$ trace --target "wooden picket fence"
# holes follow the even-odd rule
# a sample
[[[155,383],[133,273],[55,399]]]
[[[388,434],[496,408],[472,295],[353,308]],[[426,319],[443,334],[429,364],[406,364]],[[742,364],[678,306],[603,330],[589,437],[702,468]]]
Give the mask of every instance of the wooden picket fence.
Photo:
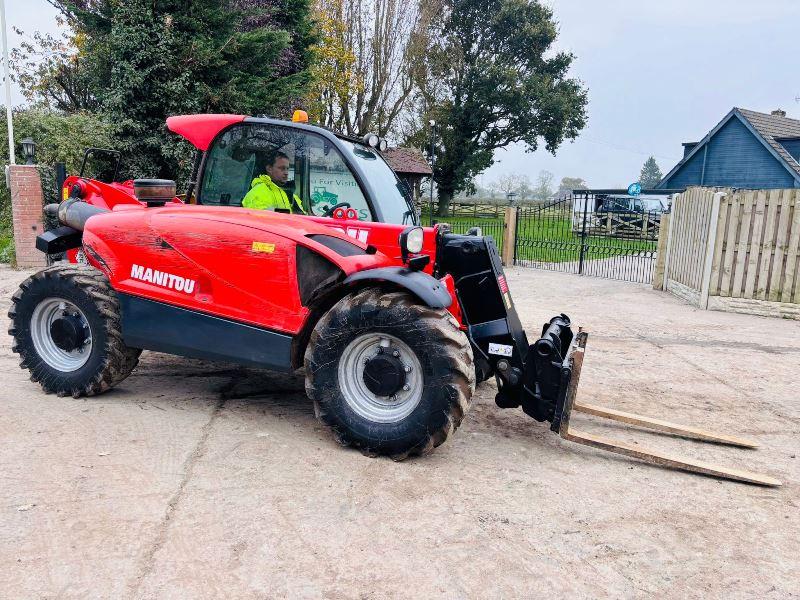
[[[737,191],[700,188],[692,188],[674,198],[668,227],[661,226],[669,231],[663,261],[663,280],[653,284],[668,290],[703,308],[719,309],[796,318],[800,318],[800,189]]]

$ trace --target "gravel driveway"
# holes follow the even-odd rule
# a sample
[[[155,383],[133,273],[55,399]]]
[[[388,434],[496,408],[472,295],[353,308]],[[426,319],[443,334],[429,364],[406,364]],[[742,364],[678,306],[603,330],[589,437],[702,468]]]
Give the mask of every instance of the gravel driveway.
[[[701,311],[646,286],[520,268],[509,270],[509,281],[524,324],[533,338],[546,318],[563,311],[591,332],[579,399],[755,438],[763,447],[750,451],[681,440],[574,416],[581,429],[717,462],[772,474],[785,482],[783,488],[767,489],[662,469],[566,442],[517,410],[502,411],[494,406],[494,383],[481,386],[462,428],[432,455],[399,463],[341,448],[316,421],[301,379],[147,352],[134,374],[107,395],[79,400],[44,395],[18,367],[7,335],[0,335],[0,379],[4,401],[0,417],[0,596],[7,598],[407,598],[620,597],[785,598],[800,595],[800,514],[798,503],[800,424],[800,323],[752,316]],[[5,332],[10,295],[27,274],[0,267],[0,327]]]

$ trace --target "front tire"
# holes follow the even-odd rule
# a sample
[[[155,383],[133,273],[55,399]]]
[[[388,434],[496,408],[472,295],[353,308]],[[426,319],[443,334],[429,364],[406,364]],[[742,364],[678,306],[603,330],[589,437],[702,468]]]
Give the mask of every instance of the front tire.
[[[468,409],[475,385],[472,349],[457,321],[447,311],[420,305],[410,294],[369,288],[340,300],[316,325],[305,354],[306,390],[313,401],[318,418],[332,429],[340,443],[358,448],[366,453],[389,455],[398,460],[408,456],[425,454],[442,443],[461,423]]]
[[[44,391],[62,396],[71,395],[75,398],[94,395],[106,391],[126,378],[136,367],[141,350],[126,346],[122,341],[119,304],[116,294],[104,274],[90,266],[60,263],[40,271],[23,282],[12,298],[12,304],[8,314],[11,324],[9,333],[14,339],[12,350],[20,355],[20,367],[30,371],[32,381],[39,382]]]

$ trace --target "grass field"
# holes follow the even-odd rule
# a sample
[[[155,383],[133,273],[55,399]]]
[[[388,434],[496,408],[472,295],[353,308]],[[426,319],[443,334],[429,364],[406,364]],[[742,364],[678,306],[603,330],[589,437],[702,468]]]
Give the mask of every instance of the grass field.
[[[483,218],[452,216],[446,217],[434,217],[435,221],[450,224],[454,233],[464,233],[473,227],[480,227],[484,235],[492,236],[499,251],[502,251],[504,227],[504,221],[502,217],[496,218]],[[421,224],[427,227],[431,222],[429,214],[423,213],[421,217]]]
[[[531,219],[521,218],[518,224],[517,250],[516,259],[519,261],[559,263],[577,261],[580,253],[581,240],[580,235],[573,232],[571,219],[555,213],[543,215],[543,218]],[[587,254],[593,258],[604,258],[618,255],[654,251],[656,243],[652,240],[594,235],[586,236]],[[502,246],[504,223],[502,218],[446,217],[436,217],[437,221],[449,223],[455,233],[465,233],[470,227],[479,226],[485,235],[492,235],[499,250]],[[423,226],[430,223],[429,216],[423,212],[422,219]]]

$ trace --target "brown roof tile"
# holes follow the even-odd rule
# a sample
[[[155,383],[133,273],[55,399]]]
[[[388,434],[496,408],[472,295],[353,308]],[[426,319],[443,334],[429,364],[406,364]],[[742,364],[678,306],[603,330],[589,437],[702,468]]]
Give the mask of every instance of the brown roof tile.
[[[381,154],[396,173],[401,174],[413,174],[425,176],[430,176],[432,172],[430,167],[423,154],[420,150],[414,148],[400,147],[390,148]]]
[[[788,138],[800,138],[800,120],[789,118],[784,116],[761,113],[745,109],[736,109],[764,139],[785,161],[795,171],[800,175],[800,163],[794,159],[778,140]]]

